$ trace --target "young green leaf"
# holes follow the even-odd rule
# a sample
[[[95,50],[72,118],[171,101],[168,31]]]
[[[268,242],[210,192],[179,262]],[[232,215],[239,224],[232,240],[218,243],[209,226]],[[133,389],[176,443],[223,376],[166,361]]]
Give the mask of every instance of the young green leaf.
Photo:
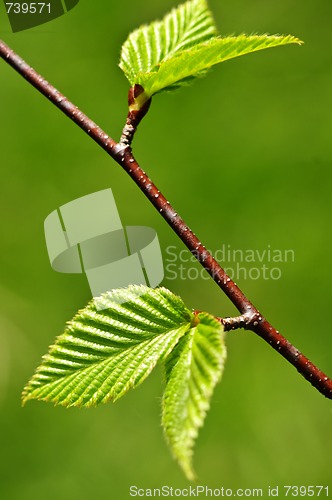
[[[119,64],[132,86],[138,82],[139,75],[155,71],[160,63],[168,59],[174,55],[186,49],[211,38],[216,35],[216,30],[214,21],[205,0],[191,0],[174,9],[161,20],[143,26],[131,33],[123,45]]]
[[[148,376],[159,360],[163,360],[173,349],[180,339],[190,328],[193,316],[180,299],[165,288],[153,289],[141,286],[132,286],[126,289],[113,290],[92,301],[69,322],[63,334],[57,338],[55,345],[51,346],[49,353],[43,357],[42,363],[23,391],[23,403],[31,399],[48,401],[68,407],[73,406],[82,406],[89,407],[112,400],[117,400],[131,388],[135,388]]]
[[[188,78],[199,76],[200,73],[221,62],[250,53],[268,48],[294,43],[301,43],[298,39],[292,36],[283,36],[253,35],[251,36],[242,35],[235,37],[230,37],[222,38],[216,37],[207,42],[198,45],[188,50],[183,51],[170,59],[163,62],[159,67],[158,71],[139,75],[138,82],[145,90],[146,95],[150,96],[164,90],[169,90],[184,83],[188,82]]]
[[[163,91],[170,91],[189,83],[197,77],[205,74],[208,69],[220,62],[259,50],[292,43],[303,43],[293,36],[243,35],[236,37],[217,37],[215,23],[205,0],[190,0],[174,9],[160,21],[153,22],[149,25],[143,26],[131,33],[123,45],[119,64],[132,86],[138,84],[143,87],[144,93],[140,94],[139,102],[136,106],[140,107],[156,93]]]
[[[169,355],[165,363],[166,377],[166,387],[163,400],[163,409],[162,422],[168,442],[174,455],[189,480],[195,479],[192,465],[193,447],[199,429],[202,425],[206,414],[209,408],[210,402],[215,385],[220,380],[226,355],[226,349],[224,344],[223,327],[213,317],[205,313],[200,313],[197,317],[198,324],[192,328],[181,339],[175,348]]]

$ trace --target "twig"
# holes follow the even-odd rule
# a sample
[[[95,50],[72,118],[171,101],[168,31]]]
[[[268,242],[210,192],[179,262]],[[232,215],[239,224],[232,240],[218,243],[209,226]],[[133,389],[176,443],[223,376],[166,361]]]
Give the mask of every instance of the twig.
[[[146,112],[150,103],[145,103],[146,108],[142,112],[136,113],[137,109],[130,109],[127,120],[120,142],[116,142],[63,95],[34,70],[26,64],[24,60],[10,49],[4,42],[0,41],[0,56],[30,83],[70,118],[96,142],[118,163],[123,167],[170,226],[237,308],[241,314],[239,318],[221,320],[227,329],[238,327],[245,327],[253,331],[261,337],[286,359],[320,392],[328,398],[332,399],[332,380],[308,360],[263,317],[207,250],[137,163],[133,155],[130,147],[137,125]],[[139,94],[139,89],[134,87],[129,95],[129,100],[135,99]]]
[[[145,115],[149,109],[151,102],[151,98],[142,105],[140,105],[139,100],[143,93],[144,95],[144,88],[140,85],[137,84],[131,87],[128,94],[128,101],[129,111],[127,116],[126,123],[122,132],[119,144],[124,147],[131,146],[132,141],[135,133],[140,122]]]
[[[245,314],[235,317],[230,317],[222,318],[216,317],[216,318],[223,326],[225,331],[229,331],[238,329],[242,328],[244,329],[248,329],[251,327],[252,319],[251,315],[249,314]]]
[[[251,327],[252,321],[252,317],[251,313],[246,313],[244,314],[239,316],[233,317],[227,317],[223,318],[214,316],[216,317],[213,317],[223,325],[224,331],[228,331],[235,330],[243,328],[244,329],[250,329]],[[196,316],[202,312],[203,311],[195,310],[193,312],[195,316]]]

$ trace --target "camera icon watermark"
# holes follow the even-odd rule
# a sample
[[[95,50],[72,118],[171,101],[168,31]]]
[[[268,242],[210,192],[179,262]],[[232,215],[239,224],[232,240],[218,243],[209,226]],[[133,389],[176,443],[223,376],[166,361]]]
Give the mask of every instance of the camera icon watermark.
[[[66,204],[49,214],[44,223],[46,242],[49,257],[52,268],[56,271],[63,273],[82,273],[86,274],[93,297],[97,297],[101,294],[116,288],[124,288],[132,284],[137,285],[146,285],[153,288],[159,285],[164,276],[163,260],[157,234],[155,230],[149,227],[141,226],[123,226],[119,215],[111,189],[106,189],[77,199]],[[100,301],[95,300],[96,309],[103,309]]]

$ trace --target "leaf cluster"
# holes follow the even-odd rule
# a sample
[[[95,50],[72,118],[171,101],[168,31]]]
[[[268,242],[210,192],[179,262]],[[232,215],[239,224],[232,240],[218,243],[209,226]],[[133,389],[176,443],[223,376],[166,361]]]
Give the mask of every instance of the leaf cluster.
[[[146,379],[158,362],[164,365],[166,385],[162,405],[162,423],[168,443],[188,478],[193,480],[192,458],[194,443],[209,407],[214,387],[221,377],[226,352],[222,325],[207,313],[195,315],[187,309],[182,300],[164,288],[153,289],[142,286],[132,286],[126,289],[113,290],[92,301],[68,323],[64,333],[57,338],[55,343],[44,357],[41,364],[23,392],[23,402],[33,399],[41,400],[68,407],[89,407],[119,399]]]
[[[120,65],[131,85],[139,84],[144,88],[145,94],[139,98],[141,106],[156,93],[175,90],[203,75],[213,66],[224,61],[260,50],[293,43],[303,43],[295,36],[261,35],[218,36],[214,20],[205,0],[191,0],[170,11],[162,20],[142,26],[130,34],[122,47]]]

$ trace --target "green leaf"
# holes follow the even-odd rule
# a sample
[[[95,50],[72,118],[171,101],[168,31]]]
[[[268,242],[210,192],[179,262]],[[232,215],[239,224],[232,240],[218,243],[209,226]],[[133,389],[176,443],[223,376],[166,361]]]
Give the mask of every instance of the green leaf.
[[[207,70],[216,64],[241,55],[272,47],[293,43],[303,43],[298,39],[292,36],[245,35],[226,37],[217,37],[215,23],[205,0],[190,0],[173,10],[160,21],[143,26],[131,33],[123,45],[119,64],[132,86],[139,83],[144,89],[135,108],[140,107],[156,93],[163,91],[171,91],[191,82],[196,78],[205,74]]]
[[[159,91],[171,89],[174,84],[178,86],[187,82],[189,77],[198,76],[204,70],[224,61],[257,51],[273,47],[294,43],[302,43],[298,39],[292,36],[282,36],[254,35],[250,36],[242,35],[237,37],[215,38],[207,42],[202,43],[188,50],[182,52],[162,63],[157,72],[146,74],[141,74],[138,79],[138,83],[144,88],[146,95],[151,96]]]
[[[168,442],[175,457],[189,480],[193,480],[195,476],[192,465],[192,460],[194,443],[209,407],[214,387],[221,377],[226,356],[226,349],[224,343],[223,329],[220,323],[211,316],[205,313],[200,313],[197,317],[198,324],[192,328],[180,341],[168,357],[165,363],[166,379],[166,387],[163,400],[163,409],[162,422]]]
[[[190,328],[193,315],[185,306],[181,299],[164,288],[152,289],[141,286],[132,286],[126,289],[113,290],[92,301],[68,323],[64,333],[58,337],[32,378],[23,391],[23,403],[31,399],[43,400],[68,407],[73,406],[82,406],[89,407],[112,400],[117,400],[131,388],[135,388],[148,376],[159,360],[163,360],[173,349],[180,339]]]
[[[140,75],[155,71],[160,63],[168,59],[174,55],[197,44],[207,40],[214,36],[216,32],[214,21],[205,0],[191,0],[174,9],[164,17],[162,21],[157,21],[150,24],[142,26],[129,35],[128,39],[123,43],[120,60],[120,67],[124,72],[132,86],[137,83]]]

